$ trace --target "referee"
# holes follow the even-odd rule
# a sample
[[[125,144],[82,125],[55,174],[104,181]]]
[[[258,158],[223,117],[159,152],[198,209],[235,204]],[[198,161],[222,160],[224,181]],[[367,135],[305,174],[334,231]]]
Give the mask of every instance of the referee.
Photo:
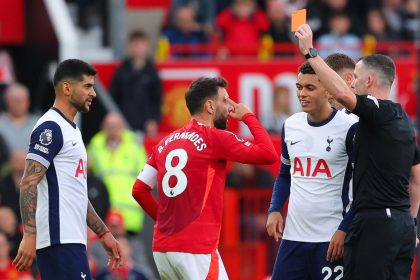
[[[344,279],[352,280],[359,279],[373,280],[378,279],[409,279],[416,241],[415,226],[420,196],[420,156],[415,141],[414,129],[411,121],[400,105],[389,100],[391,87],[395,77],[395,65],[389,57],[377,54],[364,57],[356,64],[354,73],[355,79],[352,85],[358,95],[354,95],[339,76],[317,55],[312,43],[312,30],[306,24],[299,27],[295,34],[299,41],[299,47],[319,77],[322,83],[329,92],[334,93],[336,100],[359,117],[359,125],[354,141],[353,208],[355,215],[345,241],[344,258]]]

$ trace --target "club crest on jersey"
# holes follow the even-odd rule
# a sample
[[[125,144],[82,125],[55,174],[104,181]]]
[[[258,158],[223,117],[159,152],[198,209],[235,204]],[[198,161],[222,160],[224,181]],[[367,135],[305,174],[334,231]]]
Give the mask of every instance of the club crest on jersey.
[[[52,143],[52,130],[48,129],[45,129],[40,135],[39,140],[41,144],[47,146]]]
[[[328,144],[327,148],[326,146],[326,151],[329,152],[331,151],[331,146],[330,146],[333,141],[333,139],[330,139],[329,135],[327,139],[328,140],[326,140]]]

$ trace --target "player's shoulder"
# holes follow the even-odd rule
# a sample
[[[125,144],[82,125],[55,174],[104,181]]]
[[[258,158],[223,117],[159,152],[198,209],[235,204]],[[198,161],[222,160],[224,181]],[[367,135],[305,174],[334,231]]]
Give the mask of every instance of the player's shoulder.
[[[335,118],[338,122],[349,125],[349,126],[353,125],[353,124],[358,122],[358,117],[350,113],[349,114],[344,111],[340,110],[338,110],[336,114]]]
[[[308,123],[307,122],[307,113],[303,112],[297,112],[290,116],[285,120],[285,126],[289,126],[291,125],[298,124],[298,125],[303,123],[304,122]]]

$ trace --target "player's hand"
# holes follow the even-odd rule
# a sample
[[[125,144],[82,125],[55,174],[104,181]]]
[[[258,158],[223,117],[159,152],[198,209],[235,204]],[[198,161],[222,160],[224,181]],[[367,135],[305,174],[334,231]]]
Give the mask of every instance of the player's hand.
[[[305,55],[308,53],[310,48],[313,48],[313,33],[309,25],[308,24],[304,24],[299,27],[295,33],[295,37],[299,39],[299,48],[302,54]]]
[[[13,264],[16,268],[17,270],[22,271],[26,270],[31,268],[33,262],[36,256],[36,235],[32,234],[24,234],[22,240],[20,244],[16,258],[13,260]]]
[[[103,236],[100,239],[104,248],[106,251],[109,258],[109,260],[108,264],[111,269],[117,269],[121,267],[124,263],[124,256],[122,253],[121,247],[119,243],[114,237],[111,233],[108,233]]]
[[[337,230],[332,237],[328,248],[327,253],[326,260],[332,262],[333,262],[343,257],[344,249],[344,241],[346,234],[347,233],[341,230]]]
[[[266,226],[267,231],[268,235],[274,237],[275,241],[278,242],[282,237],[284,224],[282,216],[280,212],[271,212],[268,216]]]
[[[251,113],[251,110],[243,104],[241,103],[237,103],[231,99],[229,97],[227,100],[232,107],[232,109],[230,112],[230,116],[239,121],[243,119],[242,118],[245,114],[250,113]]]

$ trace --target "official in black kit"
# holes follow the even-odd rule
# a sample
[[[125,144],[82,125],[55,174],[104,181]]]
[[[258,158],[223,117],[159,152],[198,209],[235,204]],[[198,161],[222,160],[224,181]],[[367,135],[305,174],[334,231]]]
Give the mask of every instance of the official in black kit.
[[[301,25],[295,34],[299,41],[299,48],[308,60],[328,92],[333,93],[333,97],[350,111],[359,117],[359,124],[354,143],[353,211],[355,216],[345,239],[344,258],[344,279],[353,280],[390,280],[409,279],[416,241],[415,225],[420,201],[420,156],[415,140],[415,135],[412,122],[400,105],[389,100],[391,87],[395,77],[395,63],[387,56],[375,54],[361,58],[356,65],[354,73],[355,79],[352,84],[357,95],[353,94],[339,76],[318,56],[312,45],[312,32],[308,24]]]

